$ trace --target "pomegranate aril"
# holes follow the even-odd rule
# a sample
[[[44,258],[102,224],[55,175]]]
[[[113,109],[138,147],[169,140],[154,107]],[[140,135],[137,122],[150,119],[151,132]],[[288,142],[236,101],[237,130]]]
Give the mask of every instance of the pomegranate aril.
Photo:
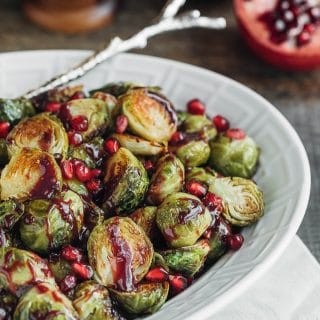
[[[194,115],[204,115],[205,113],[205,107],[203,103],[198,99],[194,99],[190,101],[189,101],[187,105],[187,108],[188,112]]]
[[[76,248],[72,246],[68,245],[63,248],[61,252],[61,255],[65,260],[74,262],[75,261],[80,261],[82,258],[82,254],[79,249]]]
[[[79,91],[75,92],[70,98],[70,100],[82,99],[85,98],[85,94],[83,92]]]
[[[68,131],[68,135],[69,143],[72,145],[80,145],[83,141],[82,135],[81,134],[76,132],[70,131],[69,133]]]
[[[229,121],[224,117],[220,115],[217,115],[213,118],[213,122],[216,128],[219,132],[223,132],[229,129],[230,125]]]
[[[87,117],[80,115],[71,119],[70,122],[71,127],[76,131],[86,131],[88,128],[88,121]]]
[[[146,160],[144,163],[144,168],[148,171],[153,169],[154,165],[152,161],[150,160]]]
[[[161,267],[157,267],[152,269],[147,273],[146,278],[147,280],[153,282],[163,282],[167,280],[169,276],[168,272],[163,268]]]
[[[73,178],[74,176],[74,166],[71,160],[63,160],[62,162],[61,160],[60,166],[63,177],[68,180]]]
[[[0,138],[6,138],[10,130],[10,123],[5,121],[1,121],[0,124]]]
[[[188,287],[188,280],[186,277],[179,275],[170,275],[169,277],[169,281],[172,294],[174,295],[178,294],[184,290]]]
[[[104,146],[105,151],[110,155],[112,155],[116,153],[119,150],[120,146],[119,141],[114,138],[110,138],[105,141]]]
[[[84,280],[88,280],[89,279],[93,276],[93,272],[92,268],[88,265],[79,262],[75,262],[71,264],[71,267],[74,273],[79,277]]]
[[[243,235],[239,233],[240,234],[236,234],[230,235],[227,239],[227,243],[230,249],[235,251],[240,249],[243,244],[244,240]]]
[[[178,131],[176,131],[172,136],[170,140],[171,143],[175,143],[174,144],[179,142],[183,140],[184,138],[184,136],[182,132]]]
[[[73,275],[67,275],[60,281],[59,286],[60,288],[63,293],[69,292],[71,289],[75,288],[77,284],[77,280],[75,276]]]
[[[309,33],[311,34],[315,31],[315,27],[314,25],[309,23],[310,24],[305,24],[303,28],[304,31]]]
[[[59,111],[61,107],[61,103],[55,102],[49,102],[46,104],[45,111],[55,113],[59,112]]]
[[[222,211],[222,198],[218,196],[211,192],[208,192],[202,200],[203,204],[210,210],[215,210]]]
[[[92,169],[90,173],[91,174],[91,178],[95,178],[101,175],[101,170],[97,169]]]
[[[320,7],[313,7],[309,9],[308,13],[310,18],[313,23],[319,22],[320,18]]]
[[[311,40],[311,34],[309,32],[303,31],[297,36],[297,44],[298,46],[302,46],[310,42]]]
[[[94,194],[98,193],[101,189],[101,181],[98,179],[93,179],[89,180],[86,184],[86,188],[88,189],[88,191]]]
[[[91,178],[91,170],[82,162],[78,162],[75,166],[75,174],[78,180],[82,182],[85,182],[90,180]]]
[[[238,128],[230,128],[232,129],[228,129],[225,134],[228,137],[232,139],[241,140],[245,138],[246,136],[245,132],[242,130]]]
[[[212,235],[212,228],[208,228],[203,234],[203,237],[207,239],[210,239]]]
[[[128,120],[126,116],[124,115],[120,115],[116,118],[115,131],[118,133],[123,133],[127,130],[128,124]]]
[[[196,181],[192,180],[191,180],[186,183],[186,187],[185,188],[187,192],[191,194],[200,198],[204,197],[207,192],[207,187],[204,185]]]

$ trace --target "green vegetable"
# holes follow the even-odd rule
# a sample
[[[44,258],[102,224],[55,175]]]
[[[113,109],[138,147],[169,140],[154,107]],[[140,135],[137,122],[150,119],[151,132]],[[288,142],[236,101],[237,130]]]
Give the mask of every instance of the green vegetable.
[[[71,267],[70,263],[61,257],[61,255],[54,254],[50,256],[48,260],[48,265],[56,281],[59,282],[64,279],[67,275],[71,273]]]
[[[6,230],[11,230],[14,225],[19,221],[23,214],[24,210],[24,205],[14,200],[6,200],[8,201],[4,201],[0,202],[0,228],[2,228]]]
[[[69,180],[65,180],[63,181],[67,188],[73,191],[79,195],[84,196],[88,196],[89,194],[87,189],[85,185],[81,182],[76,179],[71,179]]]
[[[205,168],[193,167],[191,170],[187,171],[186,178],[187,181],[194,180],[204,184],[208,186],[212,183],[214,183],[217,175],[214,170],[213,170],[210,168]]]
[[[148,206],[146,207],[140,208],[134,211],[130,216],[131,219],[143,229],[149,238],[152,238],[154,232],[156,227],[156,223],[155,221],[156,217],[156,213],[157,207],[152,206]]]
[[[184,132],[191,133],[200,132],[204,127],[208,126],[212,126],[212,121],[209,120],[206,116],[202,115],[197,115],[187,114],[182,124],[182,129]]]
[[[137,84],[130,82],[112,82],[114,83],[109,83],[102,87],[94,90],[90,91],[90,95],[92,95],[98,92],[101,92],[110,94],[116,97],[118,97],[126,93],[131,89],[137,86]]]
[[[10,233],[5,230],[2,228],[0,228],[0,248],[3,247],[9,247],[13,246],[13,245]]]

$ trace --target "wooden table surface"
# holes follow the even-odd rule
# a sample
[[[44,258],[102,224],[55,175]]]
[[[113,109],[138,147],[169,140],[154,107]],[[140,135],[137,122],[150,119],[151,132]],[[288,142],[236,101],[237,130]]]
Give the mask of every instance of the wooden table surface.
[[[305,73],[295,73],[279,71],[265,64],[256,58],[245,46],[239,35],[233,15],[232,8],[232,2],[227,0],[191,0],[186,7],[200,9],[205,15],[224,15],[228,21],[228,28],[224,31],[216,31],[200,30],[184,31],[163,35],[151,41],[148,47],[143,53],[177,60],[207,68],[223,74],[237,80],[255,90],[274,104],[289,120],[296,129],[303,141],[308,153],[312,170],[312,188],[309,206],[304,220],[299,231],[300,236],[320,262],[320,202],[319,198],[320,190],[320,143],[320,104],[319,99],[320,77],[320,71]],[[114,35],[128,36],[146,24],[157,14],[164,2],[159,0],[124,0],[114,22],[111,26],[92,33],[77,35],[66,35],[44,31],[28,22],[20,10],[20,2],[16,0],[1,0],[0,5],[0,52],[8,51],[38,49],[94,49],[103,45]]]

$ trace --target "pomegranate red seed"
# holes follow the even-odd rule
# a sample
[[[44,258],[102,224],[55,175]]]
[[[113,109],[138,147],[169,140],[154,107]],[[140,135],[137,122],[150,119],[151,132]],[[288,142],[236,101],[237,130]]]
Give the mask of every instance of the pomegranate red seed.
[[[152,170],[154,166],[153,162],[151,160],[147,160],[144,162],[144,166],[147,171]]]
[[[314,32],[316,27],[315,26],[315,25],[309,23],[309,24],[304,25],[303,30],[311,34],[312,33]]]
[[[183,133],[179,131],[176,131],[172,136],[170,142],[173,143],[177,143],[183,140],[184,138]]]
[[[210,239],[212,235],[212,228],[208,228],[203,234],[203,237],[207,239]]]
[[[70,245],[68,245],[63,248],[61,252],[61,255],[65,260],[70,261],[80,261],[82,258],[82,254],[79,249],[76,248]]]
[[[128,120],[126,116],[124,115],[120,115],[116,118],[115,131],[118,133],[124,133],[126,130],[128,126]]]
[[[89,180],[86,184],[86,188],[87,186],[88,191],[94,194],[100,191],[101,189],[101,181],[98,179],[93,179]]]
[[[79,91],[75,92],[70,98],[70,100],[82,99],[86,97],[85,96],[83,92]]]
[[[169,277],[169,281],[172,292],[173,296],[174,295],[178,294],[184,290],[188,287],[188,279],[183,276],[179,275],[170,275]]]
[[[239,233],[240,234],[236,234],[230,235],[227,239],[227,243],[230,249],[235,251],[240,249],[243,244],[244,240],[243,235]]]
[[[192,180],[191,180],[186,183],[186,187],[185,187],[187,192],[191,194],[200,198],[204,197],[207,192],[207,187],[204,185],[196,181]]]
[[[91,174],[91,178],[95,178],[101,175],[101,170],[97,169],[92,169],[90,173]]]
[[[118,151],[120,147],[119,141],[114,138],[110,138],[105,141],[104,146],[105,151],[110,155],[112,155]]]
[[[163,282],[167,280],[169,276],[168,272],[163,268],[161,267],[157,267],[152,269],[147,273],[146,278],[147,280],[153,282]]]
[[[68,132],[69,143],[72,145],[80,145],[83,141],[82,135],[79,133],[73,131],[69,131],[71,132]]]
[[[59,111],[61,107],[61,103],[55,102],[49,102],[46,104],[45,111],[54,113],[59,112]]]
[[[190,101],[189,101],[187,105],[187,108],[188,112],[194,115],[204,115],[205,113],[205,107],[203,103],[198,99],[194,99]]]
[[[306,31],[302,31],[297,37],[297,44],[298,46],[302,46],[310,42],[311,40],[311,35],[310,33]]]
[[[71,265],[71,267],[74,273],[81,278],[81,279],[86,280],[90,279],[93,275],[93,271],[91,267],[88,265],[78,262],[73,262]]]
[[[213,118],[213,122],[215,126],[219,132],[223,132],[229,129],[230,125],[229,121],[227,119],[220,115],[218,115]]]
[[[6,138],[10,130],[10,123],[5,121],[1,121],[0,124],[0,138]]]
[[[75,164],[75,174],[79,181],[80,180],[81,182],[85,182],[91,179],[91,170],[81,161],[80,161]]]
[[[76,131],[86,131],[88,128],[88,121],[87,117],[80,115],[71,119],[70,122],[71,127]]]
[[[77,280],[75,276],[73,275],[67,275],[60,281],[59,286],[62,292],[65,293],[76,287],[77,283]]]
[[[211,192],[208,192],[202,200],[203,204],[208,207],[209,210],[213,210],[222,211],[222,198],[218,196]]]
[[[66,179],[72,179],[74,176],[74,166],[72,162],[73,161],[67,160],[63,160],[62,162],[61,160],[60,166],[62,173],[63,177]]]
[[[226,136],[232,139],[241,140],[245,138],[246,136],[245,132],[242,130],[238,128],[230,128],[232,129],[228,129],[225,134],[226,134]]]

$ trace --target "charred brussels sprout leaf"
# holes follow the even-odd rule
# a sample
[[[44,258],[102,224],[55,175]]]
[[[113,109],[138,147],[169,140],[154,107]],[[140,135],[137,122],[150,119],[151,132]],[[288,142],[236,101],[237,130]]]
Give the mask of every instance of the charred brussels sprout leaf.
[[[81,182],[76,179],[71,179],[69,180],[64,180],[64,182],[67,188],[73,191],[79,195],[84,196],[88,196],[89,194],[87,189],[85,185]]]
[[[24,205],[14,200],[6,200],[8,201],[4,201],[0,202],[0,228],[2,228],[8,230],[12,229],[13,226],[19,221],[23,214],[24,210]]]
[[[95,227],[91,233],[87,245],[89,261],[95,272],[95,278],[101,284],[108,287],[116,285],[120,290],[133,290],[135,284],[142,280],[142,279],[148,271],[152,261],[154,251],[152,244],[141,227],[136,224],[130,218],[122,217],[114,217],[107,220],[102,224]]]
[[[6,142],[4,139],[0,139],[0,166],[3,166],[9,162],[8,150]]]
[[[226,220],[232,224],[238,226],[246,226],[255,222],[263,215],[264,207],[263,193],[253,181],[239,177],[227,177],[223,178],[217,178],[214,183],[209,186],[209,191],[214,193],[223,199],[223,215]]]
[[[79,315],[80,319],[85,320],[116,320],[121,319],[116,311],[113,307],[112,302],[110,298],[108,290],[103,286],[93,281],[87,281],[80,284],[76,289],[75,296],[75,300],[73,301],[73,305]]]
[[[27,206],[24,218],[20,221],[20,235],[23,243],[36,252],[43,254],[47,254],[50,249],[56,249],[71,242],[78,234],[83,224],[84,210],[82,200],[77,194],[72,191],[66,191],[61,194],[59,198],[54,198],[49,201],[40,199],[31,201]]]
[[[152,206],[148,206],[146,207],[140,208],[134,211],[130,216],[131,219],[143,229],[149,238],[152,238],[156,224],[155,220],[156,216],[156,212],[157,208]]]
[[[195,245],[170,250],[162,251],[161,254],[164,259],[167,266],[172,270],[180,273],[188,277],[192,277],[201,269],[210,250],[210,246],[207,240],[199,240]]]
[[[162,283],[151,283],[139,284],[135,290],[129,292],[121,291],[110,289],[112,295],[118,302],[128,313],[137,314],[150,314],[158,311],[165,302],[167,298],[169,290],[169,282],[164,282]]]
[[[11,156],[18,153],[25,147],[37,149],[48,152],[53,155],[56,154],[61,154],[63,158],[67,154],[69,143],[67,134],[60,120],[55,116],[48,113],[41,113],[31,118],[24,119],[17,124],[10,132],[7,138],[9,155]]]
[[[208,186],[212,183],[214,183],[216,175],[215,171],[210,168],[203,168],[195,167],[193,168],[187,172],[186,177],[186,179],[187,181],[194,180],[204,184]]]
[[[30,100],[24,99],[0,99],[0,121],[10,122],[8,123],[13,124],[26,117],[32,116],[35,114],[35,110]]]
[[[211,142],[210,145],[211,149],[211,153],[209,163],[216,170],[226,176],[237,176],[245,178],[251,178],[254,174],[257,168],[259,157],[259,149],[257,145],[253,139],[247,136],[241,140],[236,140],[225,136],[221,136],[216,140]]]
[[[131,90],[126,94],[119,98],[119,104],[121,105],[123,114],[127,117],[128,120],[129,130],[135,134],[141,137],[151,141],[164,142],[169,141],[172,135],[177,130],[177,118],[176,113],[170,101],[166,98],[156,93],[148,91],[145,87],[139,89]]]
[[[165,260],[161,254],[157,252],[154,252],[153,261],[150,269],[154,268],[155,267],[161,267],[168,272],[170,271],[168,266],[167,265]]]
[[[194,245],[210,224],[212,219],[208,209],[204,207],[204,206],[198,198],[189,194],[183,193],[176,193],[167,197],[164,201],[158,208],[156,214],[156,221],[159,228],[170,247],[175,248],[181,248],[181,247]]]
[[[99,207],[92,201],[91,201],[85,197],[81,197],[84,205],[84,209],[85,217],[84,215],[85,221],[85,227],[91,230],[97,225],[101,224],[104,220],[104,211]]]
[[[14,313],[13,320],[47,319],[68,320],[80,320],[76,312],[73,307],[71,301],[67,297],[62,294],[56,286],[48,283],[39,283],[31,289],[21,297],[17,306]]]
[[[102,87],[91,91],[90,92],[91,95],[96,93],[97,92],[102,92],[110,94],[116,97],[120,97],[119,96],[124,94],[130,90],[131,89],[137,86],[137,84],[130,82],[115,82],[113,83],[109,83]]]
[[[0,268],[3,272],[0,272],[0,287],[13,293],[16,294],[26,287],[41,282],[55,283],[55,281],[46,262],[34,253],[24,250],[8,247],[10,248],[0,248]]]
[[[6,200],[13,198],[20,200],[27,200],[38,198],[48,198],[61,189],[62,183],[61,171],[54,158],[51,154],[35,149],[24,148],[18,153],[13,156],[7,166],[2,170],[0,182],[1,190],[1,199]]]
[[[181,161],[177,157],[172,154],[167,154],[159,159],[156,165],[156,170],[151,179],[150,185],[147,194],[147,201],[152,204],[159,205],[169,195],[182,190],[184,182],[184,167]]]
[[[105,168],[105,178],[104,176],[105,192],[104,203],[103,208],[108,212],[113,209],[118,213],[124,213],[129,212],[136,208],[143,199],[149,183],[147,173],[141,162],[128,150],[124,148],[121,148],[107,160]]]

